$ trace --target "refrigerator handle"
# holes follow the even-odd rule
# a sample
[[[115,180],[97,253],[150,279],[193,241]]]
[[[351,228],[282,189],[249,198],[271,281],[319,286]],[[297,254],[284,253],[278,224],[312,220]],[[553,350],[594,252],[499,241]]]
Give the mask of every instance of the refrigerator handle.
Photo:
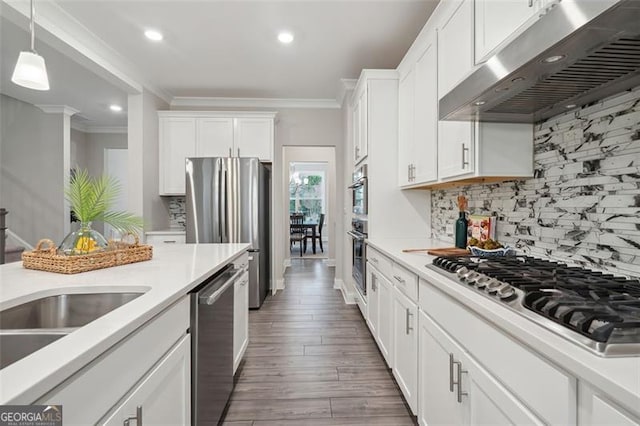
[[[226,222],[227,220],[227,182],[226,184],[227,177],[227,173],[223,163],[220,169],[219,189],[220,199],[220,207],[219,218],[220,234],[221,238],[220,242],[224,243],[228,242],[227,235],[226,236],[227,226]]]

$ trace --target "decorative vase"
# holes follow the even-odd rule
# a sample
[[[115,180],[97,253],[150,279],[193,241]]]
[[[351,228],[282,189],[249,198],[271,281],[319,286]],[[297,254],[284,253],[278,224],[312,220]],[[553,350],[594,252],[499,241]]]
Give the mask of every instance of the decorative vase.
[[[82,255],[104,250],[108,247],[108,243],[105,237],[91,227],[91,222],[82,222],[78,230],[73,231],[66,236],[59,247],[59,251],[66,255]]]
[[[467,230],[468,222],[466,218],[466,215],[464,211],[459,211],[459,217],[456,221],[455,232],[455,247],[465,249],[467,246]]]

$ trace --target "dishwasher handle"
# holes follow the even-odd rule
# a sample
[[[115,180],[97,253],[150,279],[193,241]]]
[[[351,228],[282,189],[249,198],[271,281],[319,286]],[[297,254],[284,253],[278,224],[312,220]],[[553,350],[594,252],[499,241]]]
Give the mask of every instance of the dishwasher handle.
[[[211,305],[215,303],[226,290],[241,276],[244,271],[242,268],[231,269],[228,274],[224,274],[224,276],[233,275],[224,282],[216,291],[211,294],[207,296],[202,296],[198,298],[198,303],[201,304]],[[210,286],[214,286],[220,282],[220,278],[210,284]]]

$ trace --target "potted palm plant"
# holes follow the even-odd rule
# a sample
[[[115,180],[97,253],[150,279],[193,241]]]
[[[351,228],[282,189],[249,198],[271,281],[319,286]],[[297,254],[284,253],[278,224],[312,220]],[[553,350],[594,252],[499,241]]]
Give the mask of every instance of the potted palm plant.
[[[83,169],[73,174],[65,191],[65,196],[73,213],[80,223],[79,229],[66,236],[59,248],[66,255],[85,254],[106,249],[108,244],[105,238],[91,227],[93,222],[100,221],[110,225],[123,235],[129,233],[136,233],[143,228],[143,219],[125,211],[112,211],[111,209],[121,189],[119,182],[113,177],[106,175],[94,178],[89,175],[88,171]]]

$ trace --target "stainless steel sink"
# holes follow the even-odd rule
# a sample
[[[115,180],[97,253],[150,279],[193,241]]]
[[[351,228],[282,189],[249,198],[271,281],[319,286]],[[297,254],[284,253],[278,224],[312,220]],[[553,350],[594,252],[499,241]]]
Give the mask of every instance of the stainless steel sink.
[[[0,312],[0,330],[31,329],[73,328],[82,326],[133,300],[144,293],[130,292],[128,293],[102,293],[80,294],[64,294],[51,296],[38,299],[10,308]]]
[[[0,332],[0,369],[5,367],[23,358],[68,334],[68,331],[53,332],[41,332],[29,333],[25,331],[19,332]]]
[[[61,294],[38,299],[18,305],[0,312],[0,369],[5,367],[23,358],[72,332],[77,328],[81,327],[140,296],[142,292],[122,293]]]

